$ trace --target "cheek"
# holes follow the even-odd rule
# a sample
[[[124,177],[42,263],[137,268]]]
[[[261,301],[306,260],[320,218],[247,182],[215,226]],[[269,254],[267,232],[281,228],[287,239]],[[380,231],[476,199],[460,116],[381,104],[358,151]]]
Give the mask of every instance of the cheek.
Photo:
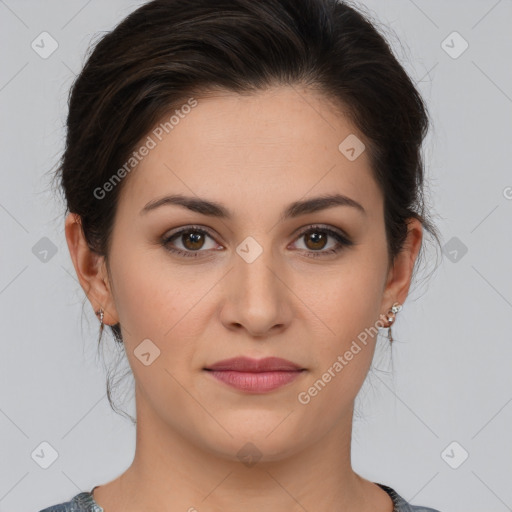
[[[171,264],[162,248],[156,247],[133,250],[128,254],[122,252],[123,241],[120,237],[112,246],[110,267],[114,284],[114,297],[119,320],[129,339],[135,342],[140,338],[151,338],[162,340],[180,327],[180,323],[187,323],[187,315],[208,289],[203,281],[202,285],[191,271],[181,271]],[[132,247],[137,246],[133,242]]]
[[[378,331],[376,324],[378,318],[380,301],[379,284],[373,283],[380,275],[369,270],[360,273],[355,270],[348,277],[331,280],[328,288],[323,295],[323,299],[313,309],[322,322],[318,323],[318,332],[313,334],[314,349],[312,352],[315,362],[310,375],[300,390],[302,394],[298,400],[300,407],[304,407],[305,421],[311,421],[310,428],[327,429],[332,422],[341,418],[352,405],[354,400],[361,388],[371,366]]]
[[[385,277],[385,265],[377,258],[365,258],[363,254],[357,254],[343,262],[335,272],[331,272],[315,282],[304,281],[297,295],[307,297],[305,301],[314,313],[316,322],[330,341],[326,346],[332,346],[333,339],[338,340],[334,343],[339,349],[367,328],[374,326],[379,318],[383,284]]]
[[[377,247],[368,246],[346,258],[335,271],[328,274],[318,281],[314,289],[310,280],[304,281],[300,292],[313,313],[309,322],[317,326],[312,334],[314,341],[314,354],[315,364],[309,384],[313,386],[316,381],[322,395],[318,402],[333,400],[337,403],[344,397],[348,400],[353,399],[363,383],[371,364],[378,332],[378,324],[382,294],[382,289],[386,274],[386,260],[385,245],[382,251]]]
[[[140,391],[156,407],[163,404],[179,404],[184,410],[187,406],[187,400],[179,383],[188,382],[194,361],[195,342],[200,336],[200,328],[201,298],[206,292],[208,288],[205,284],[198,289],[188,279],[186,285],[183,281],[184,277],[167,267],[155,263],[160,258],[142,253],[138,256],[135,252],[131,258],[112,258],[111,268],[114,284],[116,306],[122,330],[126,354]],[[151,361],[148,365],[144,364],[143,354],[149,352]],[[172,409],[161,411],[170,414]]]
[[[122,329],[126,352],[134,373],[144,379],[147,372],[136,359],[137,349],[143,340],[149,339],[160,350],[159,355],[153,364],[158,368],[166,369],[181,382],[191,377],[186,373],[199,364],[194,358],[198,340],[204,337],[205,320],[211,315],[211,304],[208,300],[208,293],[212,286],[222,276],[216,276],[211,272],[199,272],[191,266],[180,268],[171,264],[163,250],[142,250],[124,257],[112,248],[111,267],[116,307]],[[147,384],[157,388],[163,383],[151,380]],[[164,372],[164,381],[170,376]]]

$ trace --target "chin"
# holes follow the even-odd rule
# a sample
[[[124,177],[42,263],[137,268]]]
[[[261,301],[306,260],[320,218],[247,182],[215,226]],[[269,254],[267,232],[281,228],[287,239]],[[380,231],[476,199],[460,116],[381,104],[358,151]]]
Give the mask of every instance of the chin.
[[[203,438],[202,442],[206,449],[219,457],[230,461],[241,462],[249,467],[257,463],[276,462],[286,459],[304,448],[305,441],[296,432],[286,428],[281,424],[283,416],[279,420],[271,423],[263,422],[242,427],[236,429],[232,427],[226,429],[234,436],[230,437],[227,433],[218,431],[214,437]],[[305,436],[311,440],[313,436]]]

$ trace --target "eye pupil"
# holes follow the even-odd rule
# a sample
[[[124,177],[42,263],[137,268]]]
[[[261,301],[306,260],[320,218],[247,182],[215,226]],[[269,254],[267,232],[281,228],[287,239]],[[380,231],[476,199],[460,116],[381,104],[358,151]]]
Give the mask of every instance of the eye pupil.
[[[190,232],[185,234],[184,234],[182,238],[184,242],[184,246],[191,250],[195,249],[199,249],[202,247],[202,243],[200,242],[204,242],[204,236],[202,233],[196,232]],[[185,242],[188,238],[192,240],[192,246],[191,246]],[[200,244],[197,247],[196,244]]]
[[[314,231],[305,235],[307,240],[313,240],[313,244],[315,244],[313,248],[314,249],[322,249],[325,245],[326,238],[325,234],[318,234],[319,232],[318,231]],[[316,246],[316,244],[320,244],[320,247]]]
[[[318,226],[310,226],[309,230],[302,232],[299,237],[308,250],[304,251],[308,257],[317,257],[337,254],[344,247],[354,245],[347,237],[340,234],[336,231]],[[165,249],[180,256],[186,256],[197,257],[201,255],[211,254],[211,251],[206,251],[202,250],[207,237],[214,238],[212,235],[202,229],[189,227],[189,229],[183,229],[177,233],[168,237],[164,237],[161,242]],[[333,249],[325,250],[328,239],[331,237],[337,241],[337,245]],[[179,240],[183,246],[183,250],[175,247],[173,241]]]

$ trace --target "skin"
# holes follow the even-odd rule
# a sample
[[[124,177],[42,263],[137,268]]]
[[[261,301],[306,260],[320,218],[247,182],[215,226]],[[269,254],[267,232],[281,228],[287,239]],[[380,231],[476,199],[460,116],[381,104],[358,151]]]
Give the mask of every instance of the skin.
[[[393,512],[392,500],[380,487],[356,474],[351,467],[350,454],[354,401],[371,365],[376,339],[370,336],[360,352],[305,406],[296,398],[322,376],[365,328],[371,328],[395,301],[405,303],[422,237],[422,223],[411,219],[406,245],[393,263],[388,260],[382,194],[373,178],[367,151],[351,162],[337,148],[350,133],[365,139],[318,91],[281,86],[246,96],[220,91],[196,98],[199,104],[160,142],[125,179],[116,215],[108,263],[87,248],[77,216],[70,214],[66,220],[66,237],[77,275],[95,311],[103,306],[105,324],[121,323],[127,355],[136,383],[137,443],[133,463],[120,477],[94,490],[95,500],[108,512],[200,510],[205,511],[289,512],[346,510]],[[210,363],[240,355],[258,358],[275,355],[295,362],[308,369],[292,382],[267,394],[248,394],[216,381],[202,369]],[[210,217],[176,205],[165,205],[141,215],[142,208],[150,201],[176,193],[217,201],[234,213],[231,220]],[[344,194],[364,206],[365,214],[351,206],[338,206],[280,221],[281,212],[292,202],[332,193]],[[211,230],[213,237],[206,236],[202,245],[180,236],[174,239],[174,247],[192,252],[195,247],[203,251],[197,259],[170,254],[160,240],[174,229],[194,224]],[[345,231],[355,245],[342,247],[339,253],[313,258],[306,255],[337,246],[332,235],[322,244],[298,233],[314,223]],[[146,367],[133,352],[147,337],[160,349],[160,356]],[[237,254],[236,247],[250,235],[264,251],[250,264]],[[241,462],[236,453],[249,441],[262,453],[258,463],[250,467]]]

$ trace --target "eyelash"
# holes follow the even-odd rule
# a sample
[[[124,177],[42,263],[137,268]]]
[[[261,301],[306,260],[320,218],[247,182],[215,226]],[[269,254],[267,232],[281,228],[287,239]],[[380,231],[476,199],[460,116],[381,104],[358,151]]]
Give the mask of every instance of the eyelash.
[[[346,236],[339,232],[329,228],[318,225],[312,225],[298,234],[297,239],[299,239],[305,235],[312,232],[318,231],[326,233],[336,239],[338,243],[337,247],[326,250],[312,251],[304,251],[307,253],[307,257],[317,258],[338,253],[345,247],[349,247],[353,245],[353,242],[349,240]],[[167,251],[185,257],[190,257],[194,258],[199,257],[201,252],[207,252],[202,250],[192,251],[184,251],[180,249],[172,248],[168,244],[174,239],[185,233],[191,233],[191,232],[204,234],[213,238],[212,234],[206,229],[196,226],[188,226],[162,239],[161,243]]]

